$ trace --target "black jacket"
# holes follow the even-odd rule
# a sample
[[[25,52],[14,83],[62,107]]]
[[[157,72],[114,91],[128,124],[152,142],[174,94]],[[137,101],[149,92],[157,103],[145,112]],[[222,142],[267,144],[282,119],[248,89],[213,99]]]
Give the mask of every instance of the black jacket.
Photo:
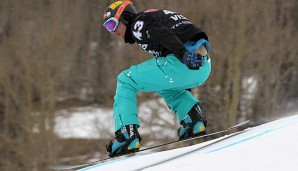
[[[187,18],[175,12],[164,10],[149,10],[138,14],[132,17],[131,21],[127,25],[127,29],[125,35],[125,43],[138,43],[142,48],[144,50],[156,56],[165,56],[172,53],[177,57],[180,58],[186,50],[183,44],[189,41],[196,41],[202,38],[208,41],[207,35],[197,27],[192,24]]]

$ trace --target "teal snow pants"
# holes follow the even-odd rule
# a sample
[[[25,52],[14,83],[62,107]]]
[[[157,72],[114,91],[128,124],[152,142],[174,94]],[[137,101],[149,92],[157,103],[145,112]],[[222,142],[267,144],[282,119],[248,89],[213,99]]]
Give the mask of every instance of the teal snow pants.
[[[137,65],[132,66],[127,70],[120,73],[117,78],[117,83],[116,94],[114,98],[114,111],[113,115],[115,120],[115,132],[125,125],[134,124],[139,125],[137,106],[137,94],[139,91],[146,92],[152,92],[156,91],[159,95],[161,95],[172,111],[178,118],[180,122],[183,119],[194,105],[199,102],[190,92],[184,89],[196,87],[204,83],[207,79],[211,71],[211,60],[204,56],[205,64],[198,70],[189,70],[186,65],[180,62],[173,54],[170,54],[165,57],[161,57],[153,58]]]

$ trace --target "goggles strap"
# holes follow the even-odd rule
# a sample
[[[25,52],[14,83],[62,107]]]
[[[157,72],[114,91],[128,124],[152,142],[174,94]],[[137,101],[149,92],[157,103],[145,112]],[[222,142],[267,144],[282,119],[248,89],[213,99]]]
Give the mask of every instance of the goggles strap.
[[[120,17],[122,14],[124,10],[128,5],[133,4],[131,1],[124,1],[120,6],[117,11],[114,17],[119,21]]]

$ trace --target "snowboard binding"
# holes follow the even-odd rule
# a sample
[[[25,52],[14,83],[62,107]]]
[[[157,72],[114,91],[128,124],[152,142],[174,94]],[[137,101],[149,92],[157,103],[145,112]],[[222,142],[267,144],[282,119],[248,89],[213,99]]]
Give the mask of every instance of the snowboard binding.
[[[202,111],[199,106],[196,103],[187,115],[181,120],[180,125],[181,125],[178,131],[179,140],[182,140],[194,137],[200,136],[206,134],[206,130],[207,122],[206,117],[203,116]]]
[[[137,130],[137,125],[127,125],[116,131],[115,136],[115,141],[111,140],[109,144],[107,146],[106,144],[106,149],[109,154],[107,155],[110,157],[114,157],[118,156],[135,152],[139,151],[140,146],[140,142],[142,139],[139,134]]]

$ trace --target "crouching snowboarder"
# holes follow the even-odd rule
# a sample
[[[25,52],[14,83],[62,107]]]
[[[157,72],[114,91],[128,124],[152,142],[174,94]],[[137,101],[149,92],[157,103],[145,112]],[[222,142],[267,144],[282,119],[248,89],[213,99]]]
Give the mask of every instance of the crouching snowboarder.
[[[166,10],[151,9],[143,12],[137,13],[136,9],[131,1],[117,1],[106,8],[103,18],[104,22],[104,27],[109,31],[122,39],[127,43],[133,44],[136,43],[140,45],[142,49],[154,55],[156,57],[137,65],[132,66],[118,75],[116,93],[113,106],[115,123],[115,139],[110,142],[107,146],[107,150],[111,157],[137,151],[139,150],[141,138],[138,132],[140,126],[138,118],[136,97],[139,91],[146,92],[157,92],[165,101],[172,111],[177,116],[181,126],[178,130],[179,139],[185,139],[201,135],[206,132],[206,126],[207,122],[200,107],[200,102],[187,89],[202,85],[208,79],[211,69],[211,61],[208,54],[210,48],[207,35],[202,30],[195,26],[185,17],[179,13]]]

